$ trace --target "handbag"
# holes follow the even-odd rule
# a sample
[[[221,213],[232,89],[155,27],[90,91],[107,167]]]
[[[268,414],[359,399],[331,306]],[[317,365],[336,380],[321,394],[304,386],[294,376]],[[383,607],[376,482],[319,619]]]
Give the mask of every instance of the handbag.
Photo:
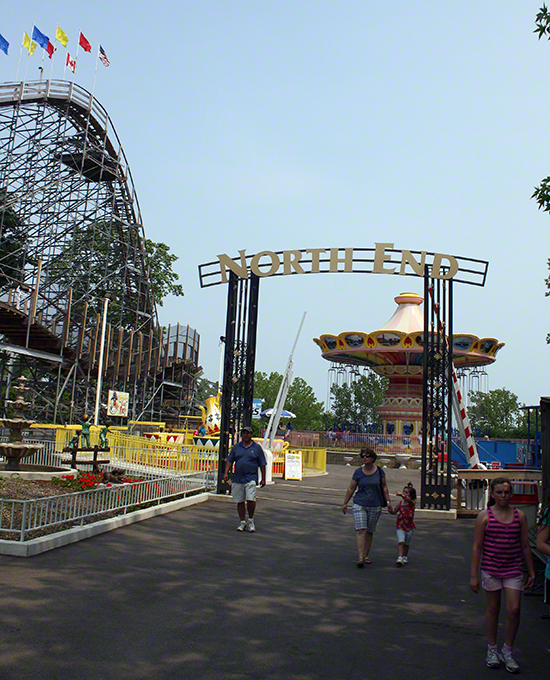
[[[380,479],[379,483],[380,487],[380,490],[382,501],[381,507],[387,507],[388,503],[385,496],[384,491],[384,489],[382,483],[384,476],[380,468],[378,468]]]

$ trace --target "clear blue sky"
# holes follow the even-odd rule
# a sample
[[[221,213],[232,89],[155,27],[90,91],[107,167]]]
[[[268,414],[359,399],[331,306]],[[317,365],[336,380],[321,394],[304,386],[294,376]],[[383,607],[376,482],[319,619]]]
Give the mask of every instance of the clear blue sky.
[[[101,42],[112,64],[108,69],[99,64],[95,94],[110,114],[129,161],[136,185],[147,237],[167,243],[179,258],[176,267],[187,296],[166,301],[160,312],[161,323],[188,323],[201,333],[201,362],[208,378],[217,379],[219,363],[218,337],[224,333],[226,287],[200,290],[196,266],[214,259],[217,254],[322,247],[373,247],[375,242],[393,242],[397,248],[443,252],[490,261],[486,288],[455,287],[455,331],[495,337],[507,344],[489,371],[489,388],[507,387],[529,405],[550,394],[550,349],[544,339],[550,328],[550,300],[544,297],[550,244],[550,220],[530,199],[534,186],[550,173],[547,133],[550,108],[550,43],[533,35],[534,18],[541,3],[505,0],[384,3],[365,0],[260,0],[98,1],[86,3],[23,1],[0,16],[0,32],[11,44],[9,58],[0,53],[0,80],[14,81],[23,29],[30,33],[34,24],[52,38],[58,23],[70,38],[68,49],[73,55],[80,29],[93,45],[92,56],[80,52],[75,82],[92,90],[97,44]],[[319,275],[264,279],[261,283],[257,370],[283,372],[303,311],[309,312],[295,356],[295,373],[313,385],[318,398],[325,400],[328,367],[311,338],[347,330],[372,331],[384,324],[395,310],[394,297],[402,291],[423,292],[420,279],[369,275]],[[27,79],[37,78],[41,49],[29,61]],[[62,78],[64,56],[61,49],[54,58],[53,78]]]

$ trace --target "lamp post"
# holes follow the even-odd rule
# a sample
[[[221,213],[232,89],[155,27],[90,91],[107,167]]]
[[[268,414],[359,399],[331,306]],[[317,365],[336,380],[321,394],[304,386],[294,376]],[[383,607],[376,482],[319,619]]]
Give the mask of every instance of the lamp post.
[[[104,303],[102,325],[99,362],[98,369],[98,373],[96,389],[96,395],[94,419],[94,425],[99,426],[99,411],[101,394],[102,384],[104,353],[106,328],[108,304],[110,295],[106,294],[104,298]]]

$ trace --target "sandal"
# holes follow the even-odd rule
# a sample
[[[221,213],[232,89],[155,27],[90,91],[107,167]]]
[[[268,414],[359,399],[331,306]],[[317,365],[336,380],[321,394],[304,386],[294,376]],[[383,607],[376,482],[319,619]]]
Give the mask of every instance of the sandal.
[[[372,564],[372,561],[368,556],[364,558],[364,563],[367,564]]]
[[[358,560],[357,565],[356,563],[357,568],[363,568],[365,563],[363,559],[362,558]]]

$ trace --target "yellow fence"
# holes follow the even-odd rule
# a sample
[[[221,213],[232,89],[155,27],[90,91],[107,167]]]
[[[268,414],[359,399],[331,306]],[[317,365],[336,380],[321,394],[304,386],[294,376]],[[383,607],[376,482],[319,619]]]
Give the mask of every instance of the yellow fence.
[[[302,456],[302,469],[304,475],[321,474],[326,472],[326,449],[310,447],[295,447],[291,446],[288,450],[289,453],[300,453]],[[283,476],[284,472],[284,454],[274,458],[273,465],[273,476]]]
[[[200,471],[216,471],[218,466],[218,451],[211,448],[195,446],[187,446],[181,443],[150,439],[115,430],[110,430],[108,436],[110,450],[108,455],[112,465],[121,466],[139,466],[182,474]],[[56,451],[61,452],[69,443],[75,432],[79,427],[57,428],[56,437]],[[99,434],[100,428],[92,427],[90,433],[90,442],[92,447],[99,444]],[[79,452],[78,457],[81,460],[92,458],[92,453]]]

